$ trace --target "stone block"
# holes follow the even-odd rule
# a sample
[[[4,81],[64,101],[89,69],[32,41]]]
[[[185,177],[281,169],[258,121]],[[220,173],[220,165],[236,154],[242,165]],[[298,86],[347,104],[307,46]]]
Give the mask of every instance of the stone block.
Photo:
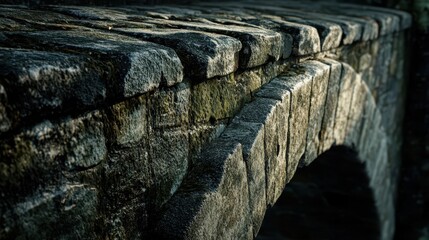
[[[320,133],[320,143],[318,151],[319,155],[331,148],[335,142],[334,133],[334,129],[339,93],[339,88],[342,70],[342,66],[340,62],[325,58],[320,60],[322,62],[330,67],[330,74],[328,82],[326,100],[323,119]]]
[[[172,49],[157,44],[136,40],[138,39],[115,34],[93,31],[82,31],[53,31],[18,33],[8,33],[6,43],[24,44],[31,48],[44,48],[48,49],[55,48],[64,51],[76,51],[87,52],[90,57],[99,61],[103,61],[103,64],[93,65],[85,67],[90,70],[103,73],[103,80],[106,81],[108,97],[122,98],[135,96],[158,88],[160,85],[171,86],[182,81],[183,77],[183,67],[179,58]],[[2,41],[0,45],[6,44]]]
[[[269,205],[273,205],[283,191],[286,181],[286,168],[287,130],[288,126],[287,121],[287,116],[284,105],[287,105],[286,101],[283,103],[279,101],[267,98],[256,98],[255,100],[244,106],[240,113],[232,121],[238,123],[246,122],[263,124],[264,126],[265,138],[264,136],[265,165],[267,204]]]
[[[342,63],[342,72],[339,85],[338,102],[336,113],[334,129],[334,136],[336,145],[341,145],[345,142],[347,123],[351,105],[351,98],[355,84],[356,80],[356,74],[352,67],[348,64]]]
[[[54,185],[62,178],[62,173],[83,171],[94,167],[99,164],[106,158],[107,152],[106,143],[101,115],[97,110],[78,117],[74,119],[66,118],[56,123],[45,121],[8,138],[1,139],[0,150],[0,164],[2,171],[0,171],[0,185],[5,198],[8,201],[17,196],[33,193],[39,186]]]
[[[74,239],[78,236],[96,237],[95,230],[98,224],[96,220],[99,216],[98,210],[99,204],[98,195],[98,191],[95,187],[79,184],[66,184],[55,188],[45,189],[40,193],[33,195],[25,201],[16,203],[13,207],[3,212],[1,216],[3,229],[1,239],[22,239],[33,238],[42,239],[57,238],[60,233],[62,239]]]
[[[149,141],[150,150],[149,155],[151,170],[153,173],[155,192],[155,208],[158,209],[174,194],[180,185],[188,169],[189,149],[189,137],[187,132],[179,128],[163,130],[156,130],[149,136],[150,142]]]
[[[222,35],[191,30],[171,29],[156,29],[156,30],[137,28],[115,28],[114,31],[136,37],[140,39],[157,43],[170,47],[175,50],[185,67],[185,72],[190,78],[195,80],[204,79],[220,76],[224,76],[234,72],[238,68],[239,60],[239,53],[242,47],[241,42],[234,38]]]
[[[305,71],[311,75],[313,79],[311,89],[311,96],[308,123],[307,135],[305,153],[304,164],[309,165],[318,155],[318,150],[320,146],[320,134],[324,115],[325,111],[325,106],[327,94],[328,89],[327,89],[329,80],[330,70],[329,66],[317,61],[306,61],[301,65]]]
[[[156,91],[150,98],[149,103],[149,107],[151,115],[151,119],[153,119],[153,123],[151,123],[151,127],[156,128],[169,128],[174,127],[187,126],[190,121],[189,116],[190,106],[191,90],[189,84],[181,83],[176,86],[169,88],[164,88]]]
[[[304,156],[306,145],[308,124],[309,122],[309,115],[311,95],[312,80],[312,76],[304,72],[303,68],[298,67],[283,75],[278,77],[279,82],[283,83],[285,87],[287,87],[291,94],[291,99],[289,121],[287,163],[287,182],[289,182],[293,176],[298,166],[300,159]]]
[[[209,147],[202,152],[194,168],[190,171],[179,190],[165,206],[165,211],[157,225],[156,232],[160,238],[169,239],[210,239],[214,237],[222,239],[251,239],[253,236],[252,225],[249,212],[249,193],[246,170],[246,165],[243,159],[242,148],[240,144],[232,144],[228,142],[214,140]]]
[[[105,110],[106,126],[106,132],[108,132],[108,140],[110,145],[115,145],[125,147],[130,147],[137,144],[138,145],[143,139],[147,139],[149,127],[148,124],[149,119],[148,112],[147,96],[145,95],[140,97],[131,99],[113,105]]]
[[[241,143],[243,150],[243,158],[246,164],[247,174],[247,179],[249,187],[249,201],[250,213],[252,217],[253,229],[253,237],[257,237],[256,236],[264,218],[265,212],[267,207],[266,196],[266,183],[264,141],[265,134],[264,133],[264,125],[257,123],[252,123],[243,122],[239,123],[234,123],[228,126],[228,127],[220,138],[223,140],[233,143]]]
[[[28,50],[23,49],[11,50],[7,48],[0,48],[0,77],[2,80],[2,87],[0,87],[0,99],[1,97],[0,112],[2,108],[5,114],[0,117],[1,133],[20,126],[30,119],[34,118],[39,119],[48,115],[59,112],[70,112],[70,109],[81,110],[96,106],[106,99],[107,90],[106,83],[101,73],[90,67],[97,62],[92,61],[83,55],[79,55]]]
[[[354,85],[353,93],[351,99],[350,110],[347,121],[346,133],[345,144],[348,146],[356,147],[358,146],[363,124],[363,122],[365,115],[365,102],[370,95],[366,86],[364,82],[361,80],[358,74]]]
[[[281,51],[283,43],[281,42],[282,38],[281,34],[267,29],[258,28],[233,25],[225,26],[218,24],[212,24],[208,22],[204,23],[196,22],[188,22],[176,20],[166,20],[155,19],[151,20],[146,20],[143,22],[162,27],[169,26],[173,26],[178,28],[194,30],[220,34],[230,36],[240,40],[242,48],[239,54],[239,66],[242,68],[250,68],[262,65],[271,59],[278,60],[281,55]]]

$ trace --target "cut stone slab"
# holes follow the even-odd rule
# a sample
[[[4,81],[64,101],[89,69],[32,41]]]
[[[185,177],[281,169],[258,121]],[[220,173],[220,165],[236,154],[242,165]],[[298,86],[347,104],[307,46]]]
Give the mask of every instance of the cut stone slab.
[[[259,123],[264,125],[265,139],[265,172],[267,187],[266,193],[267,195],[267,204],[272,206],[280,196],[286,184],[286,160],[287,138],[287,116],[284,105],[287,105],[286,99],[284,103],[277,100],[266,98],[256,98],[255,100],[244,106],[240,112],[233,120],[233,122],[242,123],[242,122]]]
[[[214,140],[201,154],[199,159],[182,184],[179,190],[167,204],[160,220],[156,226],[156,233],[160,238],[167,239],[209,239],[215,236],[222,239],[249,239],[253,238],[253,234],[252,225],[249,212],[249,203],[248,184],[246,170],[246,165],[243,159],[242,146],[239,144],[232,144],[228,141]]]
[[[130,97],[156,89],[161,85],[171,86],[182,81],[183,77],[183,67],[178,56],[172,49],[157,44],[141,41],[128,37],[114,34],[91,31],[45,31],[34,33],[8,33],[6,41],[0,42],[0,45],[23,45],[30,48],[54,48],[68,52],[74,52],[77,50],[88,54],[91,58],[110,63],[91,67],[98,69],[107,75],[108,82],[106,82],[108,95],[118,98]]]
[[[210,78],[217,76],[223,76],[232,73],[238,68],[239,58],[239,53],[242,47],[240,41],[234,38],[222,35],[189,30],[171,29],[158,29],[124,28],[114,28],[114,31],[136,37],[140,39],[157,43],[174,49],[182,61],[185,67],[185,72],[192,78],[198,80]]]
[[[20,49],[0,48],[0,88],[0,111],[4,111],[0,118],[0,133],[5,132],[13,128],[20,126],[30,119],[37,119],[61,112],[69,112],[72,110],[83,110],[98,105],[107,99],[107,85],[101,71],[93,66],[102,62],[94,61],[82,55],[59,53]]]
[[[242,48],[239,57],[239,64],[241,68],[249,68],[258,66],[263,64],[270,60],[277,60],[281,57],[282,42],[282,38],[281,34],[267,29],[252,27],[237,26],[231,25],[227,26],[219,24],[211,24],[195,22],[164,20],[157,19],[155,20],[146,20],[145,23],[153,24],[159,27],[169,27],[173,26],[179,28],[189,29],[193,30],[209,32],[231,36],[240,40],[242,44]]]
[[[370,95],[365,84],[361,79],[358,74],[355,81],[355,84],[351,101],[349,116],[348,115],[347,123],[345,144],[349,146],[358,146],[361,133],[362,129],[363,121],[365,117],[365,113],[366,109],[364,108],[367,95]]]
[[[353,90],[355,86],[356,78],[356,73],[352,67],[346,63],[342,63],[342,71],[339,88],[338,103],[336,113],[334,129],[334,136],[336,145],[340,145],[345,143],[347,123],[351,105],[351,97],[353,94]]]
[[[308,124],[309,122],[309,115],[311,95],[312,80],[312,76],[304,71],[302,67],[296,66],[284,75],[279,76],[277,79],[282,80],[278,83],[283,83],[289,90],[291,93],[291,99],[289,121],[288,141],[287,164],[287,182],[289,182],[293,176],[301,159],[304,155],[306,146]]]
[[[329,78],[330,70],[329,66],[314,60],[310,60],[305,62],[300,65],[308,73],[313,77],[311,91],[311,96],[308,125],[306,145],[304,163],[306,165],[310,164],[318,155],[318,150],[320,146],[320,134],[325,108],[327,89]]]
[[[249,186],[249,203],[253,226],[253,237],[256,237],[263,220],[267,206],[266,199],[266,178],[265,173],[264,138],[264,128],[263,124],[242,122],[240,123],[234,123],[228,126],[222,134],[220,138],[224,139],[227,141],[241,144],[243,148],[243,158],[246,164],[248,182]]]
[[[321,128],[321,143],[318,150],[319,155],[328,150],[335,144],[334,131],[335,119],[338,102],[338,97],[339,89],[342,67],[341,63],[334,60],[329,59],[325,58],[320,60],[321,62],[330,66],[330,73],[327,90],[326,100],[324,113],[323,120]]]

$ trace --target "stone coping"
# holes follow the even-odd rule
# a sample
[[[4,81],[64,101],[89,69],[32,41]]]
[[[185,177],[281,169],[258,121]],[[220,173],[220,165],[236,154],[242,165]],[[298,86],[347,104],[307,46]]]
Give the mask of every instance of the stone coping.
[[[266,2],[198,2],[187,6],[173,5],[110,7],[46,6],[37,9],[30,9],[22,6],[0,5],[0,136],[15,131],[25,125],[39,122],[43,119],[79,113],[118,102],[153,91],[159,87],[176,85],[184,81],[194,83],[248,69],[284,59],[293,59],[333,49],[356,42],[365,41],[408,28],[411,23],[411,15],[395,10],[345,4],[338,4],[291,1],[286,2],[273,0]]]

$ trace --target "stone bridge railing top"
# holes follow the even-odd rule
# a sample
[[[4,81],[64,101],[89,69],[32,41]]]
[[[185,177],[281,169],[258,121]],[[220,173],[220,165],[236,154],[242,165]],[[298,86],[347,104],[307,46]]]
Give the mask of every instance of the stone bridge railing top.
[[[100,7],[46,6],[36,9],[0,4],[0,78],[0,135],[45,118],[80,112],[142,94],[163,86],[171,86],[186,81],[198,82],[218,76],[225,76],[239,69],[248,69],[274,61],[310,55],[360,41],[366,41],[409,27],[412,20],[408,14],[399,11],[346,4],[314,3],[295,1],[272,1],[271,4],[254,2],[198,3],[192,5],[132,6],[109,8]]]
[[[272,0],[268,1],[218,2],[197,2],[189,5],[127,6],[110,7],[39,5],[35,7],[1,4],[0,9],[0,220],[0,238],[74,238],[85,235],[89,238],[143,238],[152,233],[168,238],[252,238],[257,234],[267,206],[273,205],[300,164],[304,166],[335,144],[356,145],[360,155],[371,159],[365,163],[377,201],[384,240],[392,236],[394,174],[400,131],[399,127],[404,76],[404,33],[399,33],[411,26],[410,14],[394,10],[346,4]]]

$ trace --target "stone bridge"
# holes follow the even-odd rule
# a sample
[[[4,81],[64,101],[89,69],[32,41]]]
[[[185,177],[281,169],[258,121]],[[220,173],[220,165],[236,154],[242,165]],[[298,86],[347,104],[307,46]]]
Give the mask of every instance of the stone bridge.
[[[366,219],[374,224],[372,239],[393,239],[395,220],[395,197],[401,150],[401,133],[406,82],[407,32],[412,18],[402,11],[346,4],[271,0],[267,2],[202,2],[185,5],[87,7],[48,5],[31,8],[15,5],[0,4],[0,239],[252,239],[256,237],[266,213],[302,170],[315,166],[309,177],[322,172],[324,177],[346,182],[353,178],[358,184],[345,189],[348,199],[355,198],[375,212]],[[354,153],[353,159],[343,155],[344,161],[332,161],[330,167],[318,168],[319,156],[329,156],[319,160],[329,162],[331,153],[343,148]]]

